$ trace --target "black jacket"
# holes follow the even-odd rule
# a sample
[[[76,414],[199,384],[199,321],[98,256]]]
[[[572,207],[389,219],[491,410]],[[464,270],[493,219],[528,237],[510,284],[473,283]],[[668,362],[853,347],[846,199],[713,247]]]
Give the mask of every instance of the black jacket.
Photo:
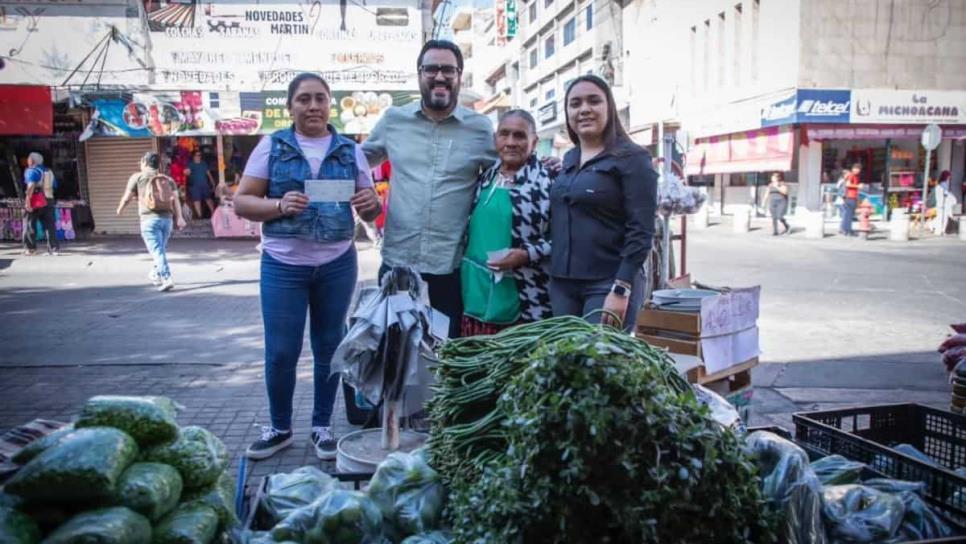
[[[572,149],[565,155],[561,171],[551,188],[551,235],[552,243],[551,276],[560,278],[584,280],[618,279],[630,283],[641,268],[651,248],[654,235],[658,176],[652,166],[650,154],[640,146],[626,140],[594,157],[581,167],[579,147]]]

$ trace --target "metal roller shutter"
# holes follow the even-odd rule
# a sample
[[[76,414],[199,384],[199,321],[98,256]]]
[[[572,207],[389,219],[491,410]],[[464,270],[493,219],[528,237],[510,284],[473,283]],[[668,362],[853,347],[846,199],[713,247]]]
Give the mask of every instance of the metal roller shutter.
[[[89,201],[98,234],[140,234],[136,201],[129,204],[122,217],[114,214],[129,177],[138,170],[140,159],[146,151],[156,151],[156,140],[152,138],[95,138],[86,142],[87,183],[89,191]]]

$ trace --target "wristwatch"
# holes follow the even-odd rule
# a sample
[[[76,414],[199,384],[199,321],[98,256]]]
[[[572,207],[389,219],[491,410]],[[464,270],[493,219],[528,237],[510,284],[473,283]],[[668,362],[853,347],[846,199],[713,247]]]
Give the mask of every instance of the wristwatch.
[[[620,283],[615,283],[611,288],[610,292],[620,297],[625,298],[629,297],[631,290],[631,288],[624,284]]]

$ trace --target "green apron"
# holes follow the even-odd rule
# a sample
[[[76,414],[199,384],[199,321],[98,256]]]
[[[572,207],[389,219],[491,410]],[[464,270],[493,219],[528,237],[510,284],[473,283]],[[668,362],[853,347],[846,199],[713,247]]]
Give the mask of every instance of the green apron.
[[[464,314],[482,322],[500,325],[512,324],[519,320],[520,313],[518,287],[511,271],[505,271],[501,281],[495,282],[495,275],[487,266],[487,252],[511,248],[512,242],[512,204],[509,190],[493,184],[481,190],[480,198],[470,217],[467,248],[461,265],[461,274]]]

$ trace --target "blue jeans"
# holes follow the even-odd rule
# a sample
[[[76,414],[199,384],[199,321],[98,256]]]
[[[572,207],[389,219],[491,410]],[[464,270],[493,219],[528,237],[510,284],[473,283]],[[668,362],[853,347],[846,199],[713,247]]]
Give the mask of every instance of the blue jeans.
[[[554,316],[570,315],[585,317],[592,323],[599,323],[602,316],[601,312],[590,313],[603,308],[604,302],[614,283],[613,279],[605,280],[579,280],[559,278],[552,278],[549,292],[551,304]],[[637,315],[643,302],[644,280],[642,273],[637,273],[633,281],[626,314],[624,320],[624,331],[631,331],[636,323]]]
[[[307,310],[310,317],[310,336],[314,362],[314,406],[311,426],[329,426],[340,376],[330,376],[331,357],[344,336],[345,321],[357,276],[357,258],[355,249],[351,248],[332,262],[319,267],[286,265],[263,252],[261,263],[260,293],[265,335],[265,375],[272,427],[284,431],[291,429],[293,395],[296,383],[296,368],[302,350]]]
[[[857,205],[857,199],[845,199],[843,206],[842,220],[840,230],[842,232],[849,235],[853,234],[852,223],[854,218]]]
[[[166,255],[166,248],[173,229],[173,220],[169,217],[142,217],[140,226],[142,237],[149,252],[154,260],[151,274],[167,280],[171,275]]]

